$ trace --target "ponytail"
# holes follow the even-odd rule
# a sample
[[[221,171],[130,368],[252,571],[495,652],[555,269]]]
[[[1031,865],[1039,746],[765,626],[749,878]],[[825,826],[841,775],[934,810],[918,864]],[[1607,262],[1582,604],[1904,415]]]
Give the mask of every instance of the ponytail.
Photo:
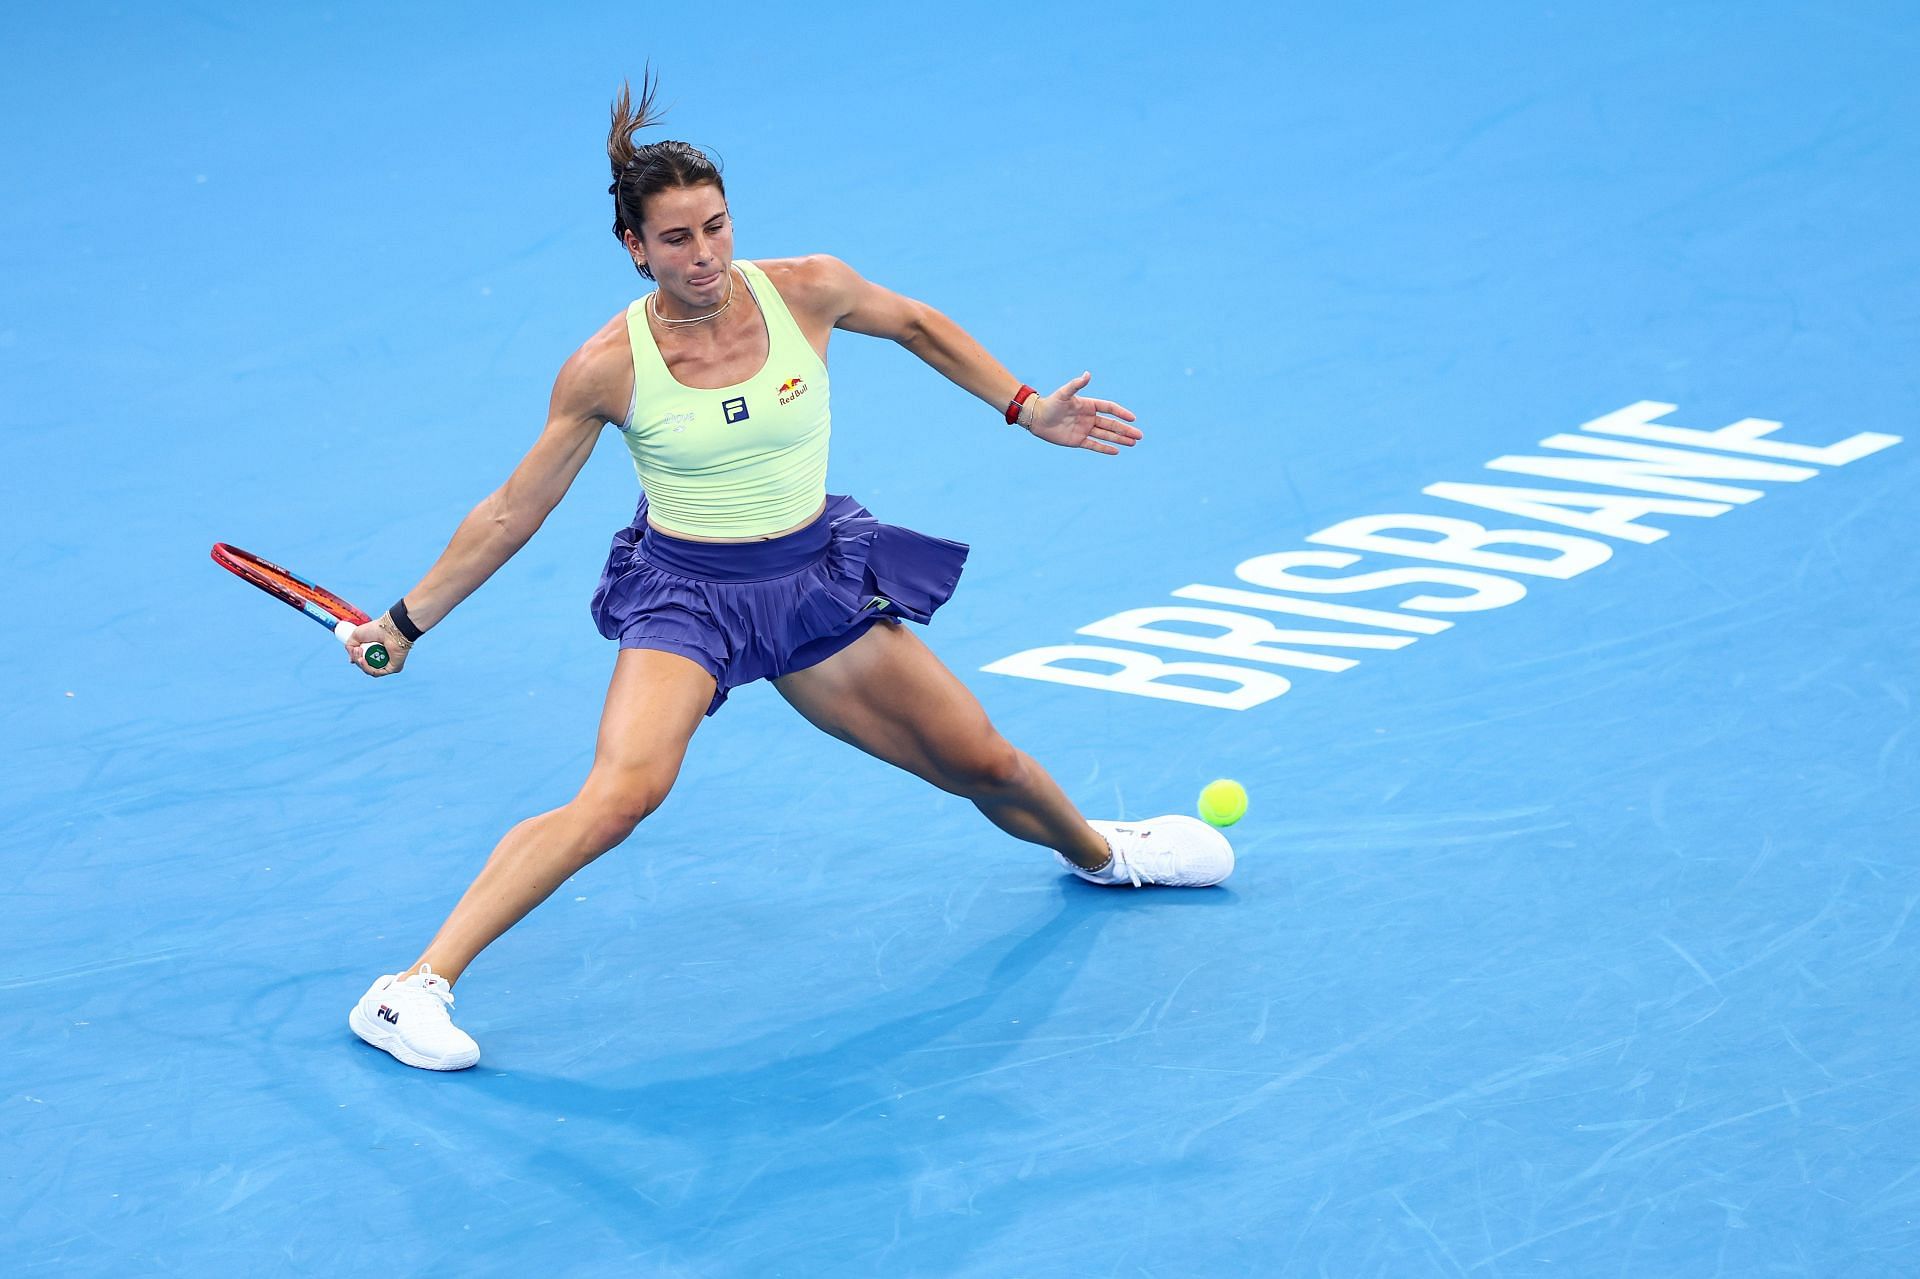
[[[653,110],[659,83],[648,66],[643,72],[641,95],[637,110],[632,102],[630,82],[624,81],[611,109],[611,124],[607,142],[607,151],[616,188],[625,171],[636,162],[639,154],[632,137],[640,130],[657,125],[665,113]],[[609,192],[618,195],[611,187]]]

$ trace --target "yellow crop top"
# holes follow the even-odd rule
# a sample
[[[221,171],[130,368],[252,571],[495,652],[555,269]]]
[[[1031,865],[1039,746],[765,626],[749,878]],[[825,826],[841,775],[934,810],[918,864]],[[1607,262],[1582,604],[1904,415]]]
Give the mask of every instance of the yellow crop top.
[[[747,260],[734,262],[761,314],[768,334],[768,356],[760,371],[744,381],[717,390],[684,387],[670,373],[651,333],[643,297],[628,306],[627,326],[634,367],[634,396],[627,420],[620,426],[655,523],[666,530],[704,537],[747,538],[781,532],[804,523],[820,507],[825,495],[830,420],[828,372],[764,272]]]

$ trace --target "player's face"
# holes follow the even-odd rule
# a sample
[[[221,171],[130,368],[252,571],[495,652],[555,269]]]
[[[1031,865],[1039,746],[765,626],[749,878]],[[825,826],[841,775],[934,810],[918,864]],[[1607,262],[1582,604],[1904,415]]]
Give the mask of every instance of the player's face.
[[[712,309],[726,297],[733,254],[732,226],[726,203],[718,188],[710,184],[688,188],[670,188],[647,197],[641,244],[635,260],[646,263],[660,287],[690,310]]]

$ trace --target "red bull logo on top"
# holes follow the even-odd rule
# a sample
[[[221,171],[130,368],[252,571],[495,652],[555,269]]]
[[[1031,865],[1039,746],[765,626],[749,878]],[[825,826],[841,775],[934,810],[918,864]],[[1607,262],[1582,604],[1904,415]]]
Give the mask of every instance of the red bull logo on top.
[[[789,404],[805,393],[807,389],[806,383],[800,378],[790,378],[778,388],[778,402],[783,405]]]

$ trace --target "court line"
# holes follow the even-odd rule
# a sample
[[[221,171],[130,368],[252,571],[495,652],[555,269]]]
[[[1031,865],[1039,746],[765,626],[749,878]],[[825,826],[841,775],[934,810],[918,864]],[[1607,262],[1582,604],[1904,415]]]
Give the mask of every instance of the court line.
[[[32,976],[0,980],[0,990],[10,990],[55,983],[136,966],[160,962],[182,952],[186,948],[176,947],[129,958],[108,960]]]

